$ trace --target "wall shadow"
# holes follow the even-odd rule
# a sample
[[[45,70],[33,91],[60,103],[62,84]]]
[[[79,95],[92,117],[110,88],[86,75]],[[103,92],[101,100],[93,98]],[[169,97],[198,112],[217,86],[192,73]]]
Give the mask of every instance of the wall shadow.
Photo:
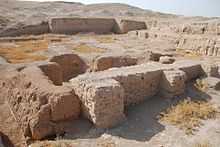
[[[114,136],[120,137],[125,139],[139,141],[144,142],[148,141],[153,137],[159,133],[165,130],[165,126],[161,123],[159,121],[159,117],[161,112],[163,112],[170,107],[179,103],[179,102],[189,98],[193,101],[201,100],[206,101],[210,100],[211,96],[207,94],[207,93],[196,88],[193,83],[188,83],[186,89],[185,94],[171,99],[160,97],[162,96],[155,96],[145,101],[140,104],[126,108],[125,113],[127,118],[123,123],[119,125],[114,128],[108,129],[101,129],[95,128],[91,123],[90,126],[85,129],[88,124],[88,120],[84,120],[83,123],[85,126],[79,128],[85,128],[82,130],[78,130],[79,132],[83,132],[82,136],[74,137],[69,137],[68,139],[74,139],[78,138],[82,139],[97,138],[104,134],[105,133]],[[82,125],[82,121],[78,121],[81,122],[77,125]],[[90,132],[95,132],[93,133]]]
[[[0,133],[0,147],[2,147],[3,144],[3,147],[15,147],[9,137],[1,132]]]

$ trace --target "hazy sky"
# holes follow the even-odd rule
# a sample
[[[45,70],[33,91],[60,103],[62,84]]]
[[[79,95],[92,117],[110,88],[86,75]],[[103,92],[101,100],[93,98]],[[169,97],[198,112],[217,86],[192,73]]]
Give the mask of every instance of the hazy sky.
[[[220,17],[220,0],[64,0],[67,1],[81,2],[86,4],[97,3],[111,2],[116,3],[124,3],[136,6],[147,9],[156,10],[156,11],[172,13],[177,14],[181,14],[189,16],[191,15],[208,16],[216,16]],[[52,0],[33,0],[36,1],[54,1]]]

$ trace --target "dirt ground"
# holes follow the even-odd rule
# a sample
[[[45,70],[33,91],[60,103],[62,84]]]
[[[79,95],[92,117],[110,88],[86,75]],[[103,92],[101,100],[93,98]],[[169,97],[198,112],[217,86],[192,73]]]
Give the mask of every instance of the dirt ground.
[[[120,125],[111,129],[96,129],[89,121],[82,118],[76,122],[74,122],[75,125],[68,124],[64,135],[60,136],[52,137],[52,140],[32,143],[31,147],[40,147],[49,146],[54,147],[58,146],[67,147],[100,147],[122,147],[126,146],[131,147],[135,146],[142,147],[150,146],[151,147],[182,147],[186,146],[193,147],[199,144],[210,144],[211,147],[218,147],[220,143],[220,116],[213,120],[207,120],[203,121],[203,124],[194,135],[187,136],[185,132],[172,125],[160,122],[158,118],[160,114],[172,105],[185,98],[188,97],[195,99],[201,98],[210,100],[215,106],[220,106],[220,92],[210,89],[205,93],[197,92],[189,87],[185,95],[172,99],[168,99],[156,96],[138,105],[126,108],[126,113],[127,119]],[[139,58],[141,58],[148,50],[153,51],[159,51],[172,54],[178,60],[186,59],[185,53],[174,51],[170,49],[175,47],[172,42],[164,41],[160,39],[139,39],[129,35],[130,34],[118,35],[108,35],[78,34],[80,35],[69,36],[45,35],[36,37],[41,41],[44,40],[48,40],[48,48],[40,51],[41,54],[49,58],[49,57],[58,52],[69,52],[78,54],[90,65],[93,61],[93,60],[102,55],[113,54],[111,55],[127,54]],[[9,107],[2,97],[0,97],[0,107],[1,113],[0,122],[0,130],[11,139],[13,144],[20,147],[25,146],[25,140],[18,125],[11,114]],[[187,57],[192,60],[203,60],[215,62],[219,61],[219,57],[192,56]],[[52,37],[56,41],[51,41]],[[166,42],[166,44],[161,44],[161,42]]]

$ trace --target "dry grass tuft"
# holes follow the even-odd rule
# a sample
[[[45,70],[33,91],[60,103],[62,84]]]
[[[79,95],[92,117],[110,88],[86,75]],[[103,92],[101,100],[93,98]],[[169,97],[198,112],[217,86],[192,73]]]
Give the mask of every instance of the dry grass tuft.
[[[116,147],[116,144],[112,141],[107,139],[104,139],[99,141],[98,140],[97,147]]]
[[[178,54],[186,58],[187,59],[193,59],[191,60],[196,59],[201,59],[202,55],[201,54],[194,51],[184,50],[186,49],[181,49],[177,48],[176,50]]]
[[[193,146],[194,147],[212,147],[212,146],[209,142],[205,142],[203,143],[198,143]]]
[[[166,112],[161,113],[160,120],[176,126],[185,131],[187,135],[189,135],[193,134],[196,129],[202,125],[202,122],[200,121],[205,120],[215,118],[218,112],[209,102],[203,101],[199,101],[183,100],[183,101],[174,106],[173,106],[165,111]]]
[[[80,53],[101,53],[105,52],[105,49],[94,47],[88,45],[83,43],[84,44],[81,44],[74,48],[73,50]]]
[[[197,79],[194,85],[196,89],[197,88],[199,91],[203,91],[203,92],[207,91],[208,87],[208,83],[207,83],[202,79]]]
[[[100,36],[95,39],[99,41],[99,43],[114,43],[115,41],[113,37],[111,36]]]
[[[65,141],[61,140],[57,140],[55,141],[42,141],[36,142],[30,146],[34,147],[78,147],[78,144],[73,141]]]

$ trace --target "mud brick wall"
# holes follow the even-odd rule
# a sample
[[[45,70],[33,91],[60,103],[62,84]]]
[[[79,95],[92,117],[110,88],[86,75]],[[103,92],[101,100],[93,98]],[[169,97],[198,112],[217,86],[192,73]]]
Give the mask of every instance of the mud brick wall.
[[[63,126],[62,122],[71,119],[77,119],[79,115],[80,111],[80,106],[79,101],[73,90],[64,86],[55,86],[43,73],[39,68],[35,67],[28,67],[19,72],[14,71],[9,73],[8,72],[4,82],[4,89],[7,91],[5,95],[12,110],[15,116],[23,131],[25,136],[31,137],[33,139],[43,139],[43,138],[51,135],[58,134],[63,132]]]
[[[81,74],[85,72],[87,68],[87,66],[83,59],[78,56],[79,55],[68,53],[63,53],[56,55],[52,57],[47,61],[52,62],[54,62],[58,64],[61,68],[64,82],[65,81],[69,81],[68,80]]]
[[[124,90],[122,86],[116,81],[112,79],[103,79],[105,80],[86,81],[86,83],[74,81],[73,85],[76,93],[79,97],[82,103],[82,107],[84,114],[85,117],[90,119],[96,126],[102,128],[111,127],[116,125],[121,122],[125,118],[124,113]]]
[[[50,33],[49,23],[47,22],[41,22],[43,23],[33,25],[29,25],[21,27],[15,28],[11,28],[4,30],[1,32],[0,33],[0,37],[8,37],[8,36],[12,37],[24,35],[38,35],[43,34]]]
[[[87,73],[79,76],[70,80],[72,87],[81,101],[83,106],[83,112],[85,116],[91,120],[94,124],[103,128],[107,128],[115,125],[121,121],[120,117],[123,118],[123,108],[130,105],[139,103],[157,94],[161,94],[165,97],[167,96],[171,97],[183,94],[185,87],[185,83],[194,79],[202,75],[203,73],[201,66],[201,64],[190,61],[183,61],[168,66],[158,63],[153,62],[140,65],[132,66],[128,67],[114,68],[108,70],[92,73]],[[115,116],[115,112],[112,109],[112,107],[119,112],[120,116]],[[111,102],[110,101],[114,104],[113,105],[106,106]],[[122,92],[117,92],[121,89],[124,93],[123,95]],[[102,108],[106,105],[105,109]],[[119,83],[115,83],[116,80]],[[113,111],[114,113],[108,113]]]
[[[101,56],[94,60],[92,70],[95,71],[102,71],[110,68],[117,67],[129,66],[136,65],[138,61],[138,59],[136,58],[124,55],[125,56],[104,55],[106,56]]]
[[[175,68],[185,72],[186,74],[186,79],[187,83],[189,81],[191,81],[205,74],[204,73],[204,72],[202,68],[201,63],[195,61],[187,60],[186,61],[184,60],[183,61],[179,61],[175,62],[172,66],[175,67]]]
[[[177,44],[177,48],[187,50],[189,50],[195,53],[202,54],[200,55],[215,56],[220,56],[220,41],[219,39],[214,37],[215,38],[207,38],[196,36],[184,36],[186,37],[181,37],[178,42],[180,42]]]
[[[147,29],[147,26],[145,22],[138,21],[128,20],[121,20],[120,24],[119,24],[121,31],[121,33],[126,33],[130,31],[137,30],[142,30]]]
[[[167,70],[163,71],[162,77],[160,83],[160,95],[164,96],[165,97],[169,98],[183,94],[185,91],[185,85],[186,77],[186,73],[180,70],[174,70],[170,69],[172,70]]]
[[[100,34],[107,33],[113,33],[115,25],[117,25],[115,19],[96,18],[53,18],[50,23],[51,31],[52,33],[59,34],[74,34],[84,32],[92,32]]]

